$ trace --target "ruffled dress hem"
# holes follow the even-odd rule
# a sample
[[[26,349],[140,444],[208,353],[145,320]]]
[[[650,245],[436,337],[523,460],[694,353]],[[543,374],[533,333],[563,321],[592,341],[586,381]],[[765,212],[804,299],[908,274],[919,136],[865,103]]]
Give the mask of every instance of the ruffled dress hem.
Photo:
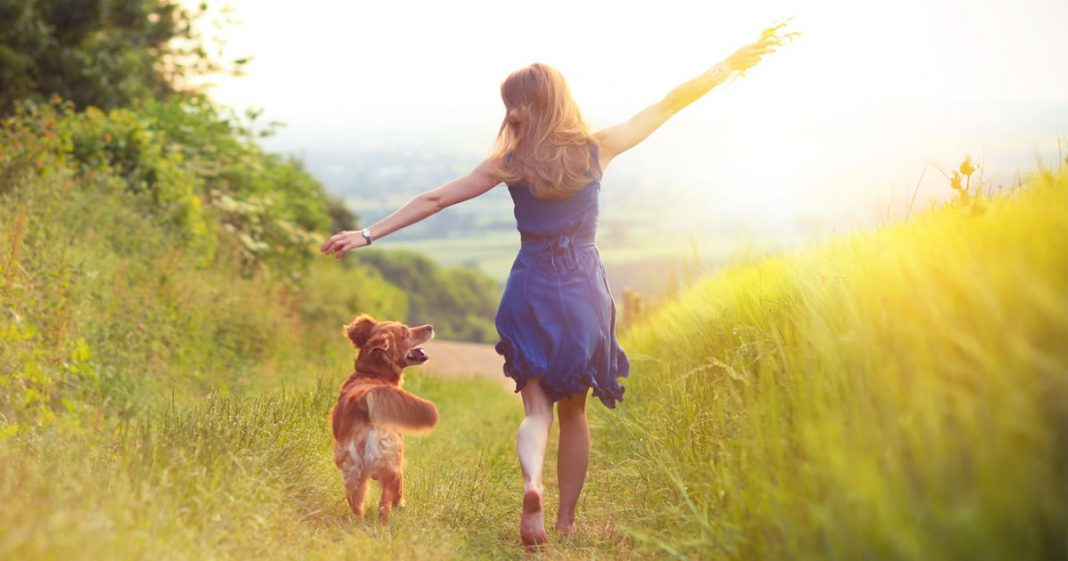
[[[545,368],[538,367],[526,358],[503,334],[495,347],[496,352],[504,357],[505,361],[503,368],[504,375],[514,380],[516,384],[515,393],[519,393],[531,377],[538,377],[542,388],[553,403],[576,394],[584,393],[588,389],[592,389],[594,395],[608,408],[614,409],[617,402],[622,402],[625,389],[615,379],[628,376],[629,372],[609,377],[610,387],[606,388],[599,384],[595,375],[589,371],[572,373],[565,376],[549,376]]]

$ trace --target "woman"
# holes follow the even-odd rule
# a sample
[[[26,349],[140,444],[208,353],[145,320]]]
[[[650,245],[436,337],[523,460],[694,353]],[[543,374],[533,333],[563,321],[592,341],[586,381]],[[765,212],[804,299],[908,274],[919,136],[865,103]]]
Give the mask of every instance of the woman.
[[[587,471],[590,443],[585,407],[588,389],[611,409],[624,393],[616,378],[628,376],[629,361],[615,339],[615,311],[600,258],[594,243],[601,177],[614,158],[642,141],[670,117],[734,74],[748,69],[781,44],[775,33],[767,33],[757,42],[742,48],[709,70],[679,86],[623,124],[590,134],[561,74],[543,64],[534,64],[510,74],[500,89],[507,112],[489,157],[470,173],[417,196],[396,212],[362,231],[343,231],[330,238],[320,250],[337,258],[454,205],[480,195],[503,182],[509,186],[522,243],[505,288],[495,321],[501,338],[496,350],[505,357],[504,373],[515,380],[527,413],[518,430],[518,454],[525,482],[519,536],[531,547],[546,541],[542,510],[542,469],[555,402],[560,424],[558,467],[560,505],[554,528],[562,533],[574,532],[576,506]]]

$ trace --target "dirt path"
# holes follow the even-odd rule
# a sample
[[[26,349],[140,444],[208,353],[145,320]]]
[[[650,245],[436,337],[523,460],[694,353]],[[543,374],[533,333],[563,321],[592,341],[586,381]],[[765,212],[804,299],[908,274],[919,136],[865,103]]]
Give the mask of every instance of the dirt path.
[[[514,382],[502,375],[503,358],[495,351],[493,346],[488,344],[446,341],[435,341],[428,342],[424,347],[431,359],[425,367],[428,372],[451,378],[461,378],[470,377],[486,379],[499,384],[510,391],[514,390]]]

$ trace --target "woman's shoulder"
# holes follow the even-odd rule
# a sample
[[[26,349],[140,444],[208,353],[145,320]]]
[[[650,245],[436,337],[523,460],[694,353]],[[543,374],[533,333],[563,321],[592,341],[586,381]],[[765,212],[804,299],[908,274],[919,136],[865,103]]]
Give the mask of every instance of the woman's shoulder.
[[[596,148],[599,149],[606,139],[608,134],[608,129],[601,129],[590,134],[588,138],[589,142]]]
[[[491,177],[495,179],[499,182],[504,182],[508,175],[505,170],[506,170],[507,161],[510,157],[510,152],[504,155],[493,155],[486,158],[476,167],[476,171]]]
[[[606,139],[607,129],[603,129],[592,133],[589,137],[589,142],[591,146],[592,154],[596,161],[597,172],[599,176],[603,175],[605,169],[612,159],[612,155],[601,149]]]

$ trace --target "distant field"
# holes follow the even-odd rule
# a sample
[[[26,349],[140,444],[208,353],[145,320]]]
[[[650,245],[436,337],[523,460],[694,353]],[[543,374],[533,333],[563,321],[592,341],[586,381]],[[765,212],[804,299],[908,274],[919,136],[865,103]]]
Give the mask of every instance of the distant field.
[[[517,233],[495,232],[477,237],[449,238],[414,240],[383,240],[380,246],[384,248],[395,247],[408,249],[426,254],[440,264],[444,266],[462,265],[475,267],[501,282],[505,280],[513,260],[519,247],[519,238]]]
[[[602,238],[598,243],[599,250],[608,270],[613,290],[617,292],[627,287],[646,293],[662,292],[671,275],[696,274],[709,271],[717,265],[739,257],[765,253],[770,250],[771,242],[742,245],[730,239],[707,239],[699,240],[681,233],[666,233],[633,238],[623,241]],[[399,247],[421,252],[443,265],[463,265],[475,267],[503,283],[506,279],[519,247],[519,237],[517,232],[492,232],[478,237],[429,239],[421,240],[383,240],[382,247]]]
[[[695,275],[701,271],[708,272],[718,265],[737,258],[760,254],[788,245],[784,238],[749,236],[744,230],[749,221],[743,220],[736,224],[710,224],[705,203],[699,200],[660,199],[637,196],[633,193],[605,189],[602,195],[602,212],[597,244],[608,269],[613,291],[626,287],[650,294],[663,293],[672,275]],[[504,188],[499,188],[486,195],[453,207],[380,242],[382,247],[401,247],[424,253],[443,266],[462,265],[475,267],[503,284],[519,247],[519,238],[512,213],[512,202]],[[370,223],[390,213],[408,199],[394,196],[381,200],[350,198],[346,201],[360,216],[363,222]]]

